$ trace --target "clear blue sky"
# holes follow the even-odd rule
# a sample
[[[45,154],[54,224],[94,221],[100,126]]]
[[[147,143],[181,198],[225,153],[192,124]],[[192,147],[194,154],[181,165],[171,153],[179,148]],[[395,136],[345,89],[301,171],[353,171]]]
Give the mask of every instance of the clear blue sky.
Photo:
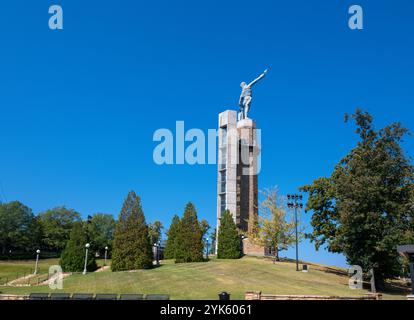
[[[414,131],[414,44],[414,3],[410,1],[297,1],[122,1],[28,0],[24,1],[2,1],[0,5],[0,137],[1,141],[0,174],[3,201],[20,200],[38,212],[61,204],[76,209],[84,216],[96,212],[119,213],[124,197],[133,188],[141,197],[148,222],[158,219],[168,225],[174,213],[181,214],[187,201],[194,201],[200,218],[206,218],[214,226],[216,211],[216,166],[158,166],[153,163],[152,152],[156,144],[151,138],[157,128],[174,128],[176,120],[184,120],[187,128],[216,128],[218,112],[236,107],[241,81],[250,81],[267,66],[271,68],[269,75],[256,89],[251,114],[262,131],[262,169],[259,181],[260,188],[278,185],[283,194],[297,191],[298,187],[332,171],[333,165],[355,145],[354,126],[343,122],[343,113],[354,111],[358,106],[373,113],[378,127],[397,120]],[[301,246],[301,258],[336,265],[345,265],[344,257],[322,251],[316,252],[311,244],[304,242]],[[51,4],[61,4],[64,12],[64,31],[51,31],[48,27],[48,9]],[[358,3],[364,8],[364,31],[353,31],[348,28],[348,7]],[[405,146],[408,151],[414,148],[414,138],[408,138]],[[304,216],[304,222],[309,223],[309,216]],[[294,257],[291,249],[286,255]]]

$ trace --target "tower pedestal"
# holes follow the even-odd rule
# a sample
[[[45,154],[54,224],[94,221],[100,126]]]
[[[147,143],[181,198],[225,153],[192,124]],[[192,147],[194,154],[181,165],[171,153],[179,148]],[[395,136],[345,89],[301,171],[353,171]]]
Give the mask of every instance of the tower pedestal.
[[[254,120],[250,119],[244,119],[237,121],[237,112],[232,110],[228,110],[219,114],[219,132],[218,155],[217,208],[217,231],[219,228],[221,215],[225,210],[229,210],[232,215],[235,222],[240,231],[247,232],[251,231],[258,214],[258,155],[260,151],[257,136],[256,124]]]
[[[256,122],[251,119],[243,119],[237,122],[239,157],[239,161],[237,167],[237,220],[236,222],[239,229],[245,232],[251,232],[257,218],[258,210],[258,168],[257,164],[258,148],[256,129]]]

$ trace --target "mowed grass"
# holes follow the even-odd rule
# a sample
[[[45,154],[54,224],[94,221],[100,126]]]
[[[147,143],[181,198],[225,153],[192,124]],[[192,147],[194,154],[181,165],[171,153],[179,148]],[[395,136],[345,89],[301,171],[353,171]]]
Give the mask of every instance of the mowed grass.
[[[49,267],[53,265],[59,265],[59,258],[55,258],[53,259],[40,259],[38,266],[37,275],[33,275],[34,271],[35,267],[35,260],[12,260],[14,261],[6,260],[0,261],[0,286],[5,284],[11,281],[14,281],[14,284],[20,284],[24,285],[28,284],[32,285],[36,285],[48,279]],[[104,266],[104,259],[97,259],[97,266],[100,267]],[[30,278],[24,279],[23,280],[24,276],[32,275]],[[110,261],[108,259],[108,265],[110,265]]]
[[[7,281],[8,282],[24,276],[26,275],[33,274],[35,267],[35,260],[23,260],[15,261],[1,260],[0,263],[0,286]],[[40,259],[38,266],[38,274],[47,274],[50,266],[52,265],[56,265],[59,263],[59,259]]]
[[[231,293],[231,299],[244,299],[245,292],[255,290],[275,294],[297,294],[330,295],[349,296],[362,295],[368,291],[362,290],[353,290],[348,287],[348,277],[339,269],[329,268],[324,270],[319,266],[310,266],[309,273],[295,272],[295,263],[285,262],[278,262],[274,264],[268,259],[249,257],[245,257],[238,260],[221,260],[213,259],[208,262],[198,263],[176,264],[171,261],[163,261],[162,266],[149,270],[139,270],[131,272],[112,272],[108,270],[101,272],[90,273],[86,275],[74,274],[64,279],[64,289],[60,292],[105,293],[150,293],[169,294],[172,299],[218,299],[218,293],[225,291]],[[3,293],[26,294],[32,292],[52,292],[47,286],[34,286],[30,287],[4,287],[0,289]],[[384,298],[397,298],[404,299],[406,295],[385,295]]]

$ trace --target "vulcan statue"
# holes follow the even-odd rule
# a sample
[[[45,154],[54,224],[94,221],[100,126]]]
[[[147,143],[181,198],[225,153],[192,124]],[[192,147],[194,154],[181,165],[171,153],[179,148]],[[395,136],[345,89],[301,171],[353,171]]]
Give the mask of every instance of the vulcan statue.
[[[240,85],[242,89],[242,92],[239,99],[239,104],[240,108],[239,119],[248,119],[248,114],[250,107],[252,99],[252,86],[262,79],[263,78],[264,78],[268,71],[268,69],[266,69],[261,75],[247,85],[244,81]]]

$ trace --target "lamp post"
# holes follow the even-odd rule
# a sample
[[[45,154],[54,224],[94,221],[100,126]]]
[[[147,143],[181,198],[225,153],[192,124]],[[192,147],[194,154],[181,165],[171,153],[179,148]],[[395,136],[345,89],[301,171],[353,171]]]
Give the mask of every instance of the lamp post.
[[[104,264],[105,267],[107,263],[107,256],[108,246],[106,246],[105,249]]]
[[[244,240],[246,237],[245,235],[241,235],[241,247],[242,255],[246,254],[245,253]]]
[[[40,252],[39,248],[37,251],[36,249],[36,255],[37,253],[36,258],[36,260],[34,274],[35,276],[37,273],[38,267],[38,263]]]
[[[206,238],[206,258],[208,261],[209,255],[209,238]]]
[[[159,260],[158,251],[158,247],[157,243],[154,243],[155,252],[156,260],[156,265],[159,265]]]
[[[298,224],[297,211],[303,207],[302,200],[302,195],[294,194],[288,194],[287,197],[289,202],[288,203],[288,208],[294,208],[295,216],[295,228],[296,248],[296,271],[299,271],[298,247]]]
[[[85,260],[83,274],[84,276],[87,272],[87,264],[88,250],[90,246],[90,245],[88,242],[85,246],[86,251],[85,256]]]

